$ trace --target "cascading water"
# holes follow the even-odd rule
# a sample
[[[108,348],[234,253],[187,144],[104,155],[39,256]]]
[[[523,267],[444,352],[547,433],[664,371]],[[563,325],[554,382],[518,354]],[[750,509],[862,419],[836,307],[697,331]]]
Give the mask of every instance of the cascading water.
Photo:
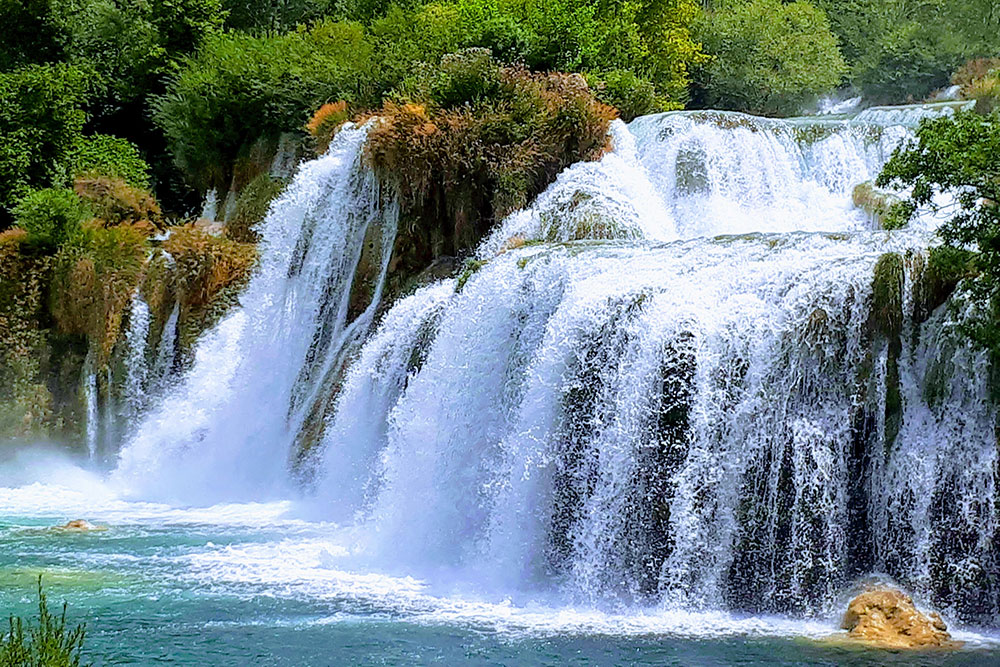
[[[851,119],[768,120],[717,112],[669,113],[614,126],[615,151],[598,163],[573,165],[531,207],[508,218],[477,250],[483,266],[467,279],[426,286],[392,306],[369,336],[395,232],[397,210],[358,160],[366,132],[354,127],[341,132],[327,156],[305,166],[267,218],[262,264],[236,312],[203,338],[190,373],[145,420],[123,452],[114,478],[137,494],[191,501],[269,497],[292,479],[290,458],[310,467],[314,511],[351,528],[349,551],[368,567],[408,573],[458,573],[504,595],[543,592],[578,603],[825,614],[854,579],[877,571],[894,577],[963,618],[994,622],[1000,610],[1000,588],[985,575],[998,567],[995,415],[979,357],[958,338],[956,315],[946,307],[918,315],[916,292],[934,220],[887,234],[851,204],[852,187],[873,177],[920,116],[952,107],[865,112]],[[348,308],[363,248],[376,248],[377,277],[363,308]],[[884,304],[872,283],[886,265],[894,300]]]
[[[258,272],[241,299],[241,307],[204,338],[196,350],[193,371],[146,418],[131,441],[123,449],[113,478],[133,492],[191,502],[222,498],[246,498],[275,492],[285,483],[290,450],[310,406],[307,400],[316,387],[330,380],[327,373],[349,339],[365,329],[377,306],[396,229],[397,204],[390,198],[383,198],[376,177],[360,163],[360,151],[367,132],[363,127],[343,130],[325,157],[303,166],[293,184],[273,205],[262,232],[264,249]],[[377,279],[368,308],[352,321],[348,321],[349,300],[357,264],[366,240],[378,245]]]

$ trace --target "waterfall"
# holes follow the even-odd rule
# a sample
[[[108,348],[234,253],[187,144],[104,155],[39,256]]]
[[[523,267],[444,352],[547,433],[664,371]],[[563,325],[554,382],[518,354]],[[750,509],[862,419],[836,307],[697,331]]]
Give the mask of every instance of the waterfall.
[[[122,392],[123,413],[127,419],[132,420],[140,415],[145,404],[147,393],[150,389],[147,383],[149,372],[146,356],[151,317],[149,306],[139,293],[133,296],[129,318],[129,325],[125,335],[126,352],[125,356],[126,376]]]
[[[98,451],[99,439],[99,416],[97,377],[91,368],[92,364],[88,361],[84,366],[84,381],[82,389],[86,411],[86,442],[88,454],[91,461],[95,460]]]
[[[802,614],[829,614],[852,581],[875,573],[888,575],[963,619],[995,621],[1000,615],[1000,587],[986,575],[1000,564],[996,420],[983,358],[959,334],[968,310],[959,297],[929,313],[918,312],[935,220],[891,232],[878,231],[850,199],[853,187],[874,177],[921,116],[952,112],[955,104],[871,110],[852,116],[772,120],[725,112],[670,112],[612,126],[613,150],[600,161],[570,166],[532,206],[509,217],[477,249],[475,271],[419,289],[394,303],[376,321],[399,209],[360,160],[365,129],[350,127],[338,135],[326,156],[303,166],[264,224],[261,266],[236,311],[200,340],[192,369],[144,419],[122,453],[114,477],[134,494],[192,502],[297,493],[306,479],[312,511],[347,528],[365,566],[432,577],[444,571],[505,595],[544,592],[573,603]],[[362,308],[349,308],[356,275],[375,275]]]
[[[378,180],[360,161],[366,129],[350,127],[341,132],[325,156],[302,167],[289,189],[274,203],[263,226],[262,263],[241,299],[240,307],[199,342],[191,372],[144,418],[133,438],[124,446],[113,478],[130,492],[178,500],[185,503],[273,494],[285,484],[291,448],[320,387],[331,380],[329,374],[347,343],[363,333],[377,306],[396,229],[397,204],[390,198],[383,198]],[[365,312],[348,322],[350,295],[363,244],[373,238],[376,246],[375,275],[379,276]]]

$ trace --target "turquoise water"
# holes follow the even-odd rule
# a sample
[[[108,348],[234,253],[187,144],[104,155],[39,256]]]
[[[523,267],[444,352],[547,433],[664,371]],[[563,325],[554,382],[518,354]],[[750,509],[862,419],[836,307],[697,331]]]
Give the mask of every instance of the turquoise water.
[[[302,519],[309,507],[288,501],[195,508],[181,508],[122,500],[97,477],[67,464],[48,461],[37,470],[13,475],[11,466],[0,466],[7,487],[0,487],[0,611],[32,615],[35,581],[42,574],[51,603],[68,602],[71,621],[88,623],[87,656],[97,664],[162,665],[558,665],[1000,665],[1000,641],[989,632],[958,631],[966,645],[962,650],[916,654],[887,652],[831,643],[828,638],[836,632],[834,619],[753,618],[714,612],[694,613],[654,609],[597,609],[560,603],[558,596],[502,595],[484,590],[455,573],[438,572],[421,578],[363,561],[363,545],[350,530]],[[76,517],[109,526],[105,532],[69,533],[51,528]]]

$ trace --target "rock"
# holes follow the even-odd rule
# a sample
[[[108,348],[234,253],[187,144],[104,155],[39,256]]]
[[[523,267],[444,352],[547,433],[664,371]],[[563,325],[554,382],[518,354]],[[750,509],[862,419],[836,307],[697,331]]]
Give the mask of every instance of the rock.
[[[916,608],[911,598],[901,591],[890,588],[873,588],[862,593],[851,601],[842,622],[842,627],[847,630],[850,638],[864,641],[886,648],[916,648],[952,646],[951,638],[941,617],[935,613],[924,614]]]
[[[58,528],[61,530],[83,532],[96,531],[103,531],[107,530],[107,526],[97,526],[85,520],[73,520]]]

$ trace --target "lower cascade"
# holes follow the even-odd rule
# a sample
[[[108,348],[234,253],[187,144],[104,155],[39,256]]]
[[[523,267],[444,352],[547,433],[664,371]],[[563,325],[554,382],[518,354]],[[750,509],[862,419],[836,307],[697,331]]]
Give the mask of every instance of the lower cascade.
[[[946,108],[842,117],[771,121],[733,113],[675,112],[614,124],[614,149],[601,162],[573,165],[530,208],[513,215],[487,238],[463,276],[426,284],[389,305],[382,299],[399,217],[399,203],[361,159],[367,128],[342,129],[325,156],[304,166],[267,216],[260,267],[236,310],[200,341],[190,371],[142,412],[119,453],[111,478],[128,496],[190,504],[300,497],[309,513],[350,532],[350,550],[366,568],[432,578],[444,571],[507,596],[544,595],[572,604],[828,616],[844,609],[843,593],[861,576],[884,574],[954,619],[994,625],[1000,621],[1000,522],[996,418],[985,357],[958,333],[969,306],[934,287],[930,272],[933,218],[887,233],[850,202],[854,187],[873,178],[922,114],[947,112]],[[130,336],[144,336],[140,306]]]

